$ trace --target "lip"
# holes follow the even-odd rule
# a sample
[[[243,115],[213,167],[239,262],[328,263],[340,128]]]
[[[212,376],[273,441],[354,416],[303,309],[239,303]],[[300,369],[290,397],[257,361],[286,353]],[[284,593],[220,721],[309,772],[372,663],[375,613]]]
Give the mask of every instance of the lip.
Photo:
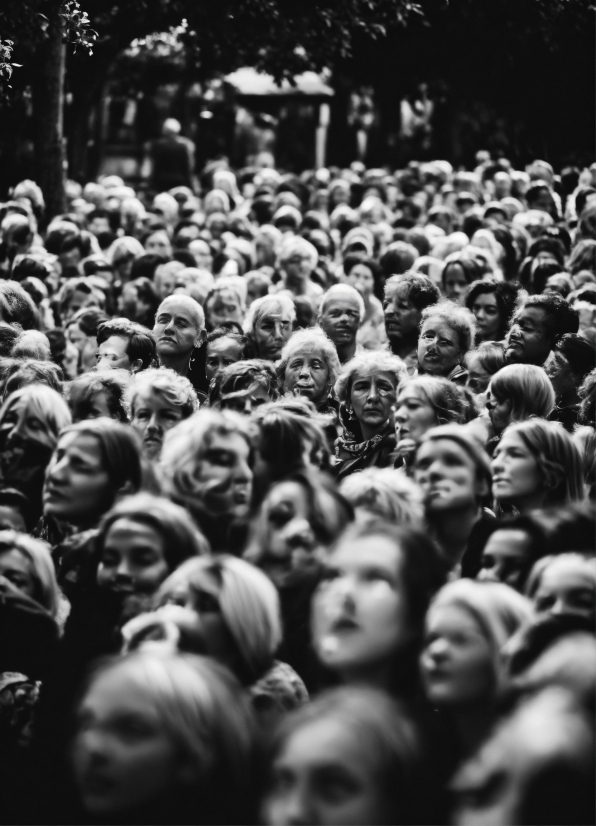
[[[233,500],[235,504],[247,504],[249,499],[248,493],[244,491],[238,491],[233,494]]]
[[[504,484],[508,484],[510,480],[506,477],[502,476],[497,476],[499,477],[493,477],[493,485]]]
[[[331,630],[336,633],[345,633],[354,631],[359,629],[358,624],[353,620],[347,617],[340,617],[334,621],[331,625]]]
[[[67,492],[58,488],[52,484],[48,484],[45,489],[45,495],[53,499],[63,499],[67,497]]]

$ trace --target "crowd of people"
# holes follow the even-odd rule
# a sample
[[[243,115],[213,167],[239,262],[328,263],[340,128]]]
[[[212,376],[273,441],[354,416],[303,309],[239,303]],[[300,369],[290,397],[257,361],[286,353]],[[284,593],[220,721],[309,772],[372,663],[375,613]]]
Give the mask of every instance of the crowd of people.
[[[115,175],[67,187],[67,213],[48,217],[40,188],[30,179],[19,183],[0,206],[0,755],[3,820],[14,823],[291,824],[587,824],[594,823],[596,342],[596,166],[555,170],[542,160],[521,169],[481,151],[471,172],[445,162],[411,163],[404,169],[329,168],[285,175],[264,155],[253,167],[232,171],[225,160],[210,162],[192,188],[138,193]]]

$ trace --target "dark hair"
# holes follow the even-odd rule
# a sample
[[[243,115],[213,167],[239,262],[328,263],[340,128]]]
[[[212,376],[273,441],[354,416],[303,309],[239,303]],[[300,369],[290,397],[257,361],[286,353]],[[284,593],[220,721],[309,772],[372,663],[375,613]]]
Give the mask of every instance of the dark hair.
[[[20,259],[11,272],[11,279],[20,282],[29,277],[36,277],[44,283],[49,274],[48,267],[44,265],[41,261],[33,257],[28,256]]]
[[[188,249],[179,247],[173,251],[173,260],[182,263],[187,268],[192,268],[196,267],[196,259]]]
[[[237,332],[234,328],[239,326],[234,322],[226,322],[232,325],[231,327],[221,325],[216,328],[207,335],[206,340],[206,345],[215,341],[221,338],[228,338],[233,340],[239,344],[242,348],[242,360],[254,359],[256,355],[254,352],[254,346],[252,342],[248,337],[241,333]]]
[[[135,258],[132,264],[130,280],[134,280],[141,277],[145,277],[153,281],[156,269],[163,264],[168,263],[169,259],[159,254],[147,253]]]
[[[209,403],[211,407],[220,404],[224,395],[246,390],[256,383],[265,386],[272,401],[279,396],[278,380],[274,365],[268,361],[260,359],[249,359],[240,361],[218,370],[211,382],[209,392]]]
[[[0,507],[6,507],[16,509],[21,515],[25,523],[26,531],[30,532],[34,529],[38,514],[36,509],[31,503],[30,497],[26,496],[23,492],[14,488],[1,486],[0,489]]]
[[[97,330],[97,345],[102,344],[112,336],[116,336],[127,341],[126,353],[131,362],[140,359],[142,363],[141,368],[143,370],[148,368],[156,358],[156,346],[154,337],[150,330],[137,323],[124,318],[118,318],[102,322]]]
[[[9,357],[12,351],[14,345],[22,332],[19,326],[15,326],[4,321],[0,321],[0,357]]]
[[[62,396],[64,378],[62,368],[53,362],[27,358],[22,360],[15,360],[8,368],[5,374],[5,383],[4,392],[6,396],[18,389],[30,384],[46,384]]]
[[[486,534],[483,550],[486,546],[490,537],[495,533],[502,530],[521,531],[527,536],[529,543],[526,553],[526,559],[524,563],[519,590],[523,593],[526,581],[536,561],[549,553],[547,545],[547,532],[544,526],[531,515],[525,514],[503,519],[494,523]]]
[[[394,276],[388,279],[385,284],[385,300],[388,300],[387,296],[393,287],[404,284],[408,286],[408,299],[419,312],[437,303],[440,299],[440,291],[430,278],[420,273],[412,272],[408,271],[398,276]]]
[[[555,350],[559,352],[566,358],[569,363],[571,370],[578,379],[578,383],[582,381],[594,368],[596,360],[596,349],[593,344],[581,336],[576,334],[569,333],[562,336],[555,346]]]
[[[530,307],[535,307],[544,311],[550,334],[555,344],[565,333],[577,333],[579,328],[579,313],[569,305],[560,295],[552,293],[544,294],[531,296],[524,302],[523,309]]]
[[[441,277],[443,286],[445,285],[448,271],[455,266],[459,266],[462,270],[467,283],[469,284],[481,278],[482,273],[480,267],[475,260],[458,257],[457,259],[449,261],[443,268]]]
[[[147,313],[152,319],[154,316],[160,303],[160,300],[150,279],[141,275],[140,277],[133,279],[130,283],[135,286],[139,299],[149,306]]]
[[[128,423],[128,415],[124,403],[125,393],[128,387],[129,379],[124,370],[111,370],[102,372],[90,372],[77,377],[67,385],[67,395],[69,406],[72,411],[75,405],[80,406],[84,414],[90,406],[94,395],[99,392],[105,393],[109,411],[111,417],[122,423]],[[83,421],[90,421],[85,416]]]
[[[469,288],[465,300],[465,306],[472,311],[474,302],[479,295],[494,293],[500,317],[500,324],[498,334],[499,339],[504,338],[509,326],[519,298],[521,286],[518,282],[504,282],[491,279],[474,281]]]
[[[24,330],[39,329],[40,325],[40,321],[36,306],[29,294],[16,281],[0,281],[0,310],[3,321],[9,324],[19,324]]]
[[[417,248],[408,243],[400,241],[396,241],[391,243],[381,257],[379,263],[381,271],[386,277],[398,274],[404,274],[409,270],[419,256]]]
[[[85,335],[89,337],[95,337],[100,326],[109,319],[107,315],[103,310],[95,307],[79,311],[72,317],[66,326],[68,327],[75,323]]]

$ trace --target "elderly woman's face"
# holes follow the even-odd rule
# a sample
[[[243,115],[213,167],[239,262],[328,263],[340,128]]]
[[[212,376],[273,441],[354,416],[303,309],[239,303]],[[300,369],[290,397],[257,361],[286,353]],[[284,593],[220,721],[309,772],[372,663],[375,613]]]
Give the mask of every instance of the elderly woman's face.
[[[210,299],[206,311],[209,326],[212,329],[226,322],[230,321],[241,325],[244,318],[244,314],[242,308],[239,297],[232,290],[226,289],[222,289],[217,291]]]
[[[160,358],[178,358],[185,355],[190,355],[194,347],[200,343],[201,329],[198,314],[193,312],[183,297],[173,296],[162,303],[158,311],[153,331],[157,345],[157,351]]]
[[[447,377],[460,362],[462,357],[462,353],[457,332],[448,322],[438,317],[425,319],[421,329],[418,345],[418,361],[419,367],[424,374]]]
[[[316,405],[325,401],[329,395],[330,385],[330,377],[329,368],[322,352],[311,347],[301,351],[296,351],[290,358],[287,363],[284,377],[285,389],[299,396],[303,396],[309,399]]]
[[[290,315],[279,306],[273,305],[271,309],[266,311],[254,324],[253,336],[258,350],[259,357],[268,360],[275,361],[279,359],[284,345],[292,335],[292,324]]]
[[[181,406],[173,404],[161,394],[149,388],[136,393],[133,400],[131,425],[142,440],[143,453],[150,459],[156,459],[160,454],[165,433],[181,421],[183,417]]]
[[[392,418],[392,410],[396,402],[397,386],[398,382],[395,374],[389,371],[377,371],[373,370],[358,371],[353,377],[350,390],[350,403],[356,417],[362,428],[365,439],[382,429],[385,424]]]
[[[207,380],[210,382],[218,370],[231,365],[241,360],[243,355],[243,348],[241,343],[232,338],[224,336],[206,344],[206,365],[205,369]]]

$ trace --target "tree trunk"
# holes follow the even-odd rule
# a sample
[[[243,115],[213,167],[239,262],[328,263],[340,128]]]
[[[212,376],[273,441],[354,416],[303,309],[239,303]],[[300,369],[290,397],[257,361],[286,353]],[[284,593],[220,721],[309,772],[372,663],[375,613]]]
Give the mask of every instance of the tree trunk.
[[[39,49],[39,68],[32,86],[36,179],[43,192],[46,204],[46,220],[65,211],[65,176],[64,117],[64,90],[66,45],[62,42],[62,33],[57,25],[52,25],[48,31],[50,37]]]

